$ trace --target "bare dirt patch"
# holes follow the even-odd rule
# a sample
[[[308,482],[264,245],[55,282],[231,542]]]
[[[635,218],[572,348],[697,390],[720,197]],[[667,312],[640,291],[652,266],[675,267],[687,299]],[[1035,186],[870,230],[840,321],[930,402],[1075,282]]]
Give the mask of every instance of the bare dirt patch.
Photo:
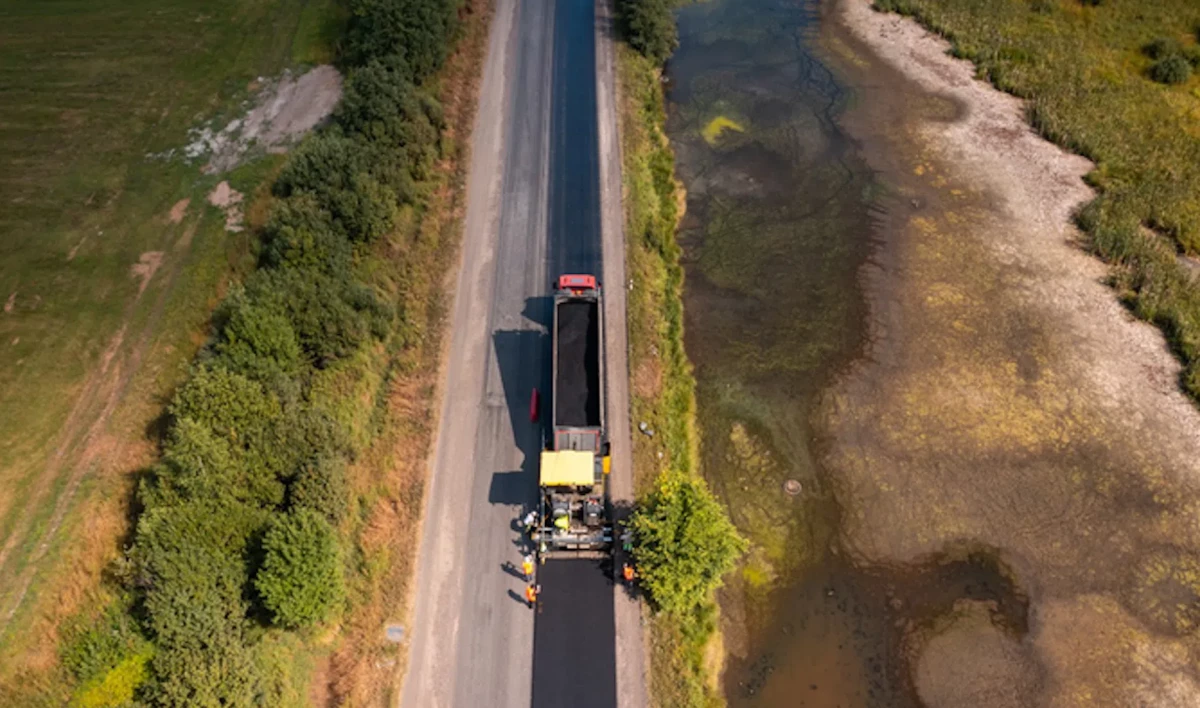
[[[188,159],[209,158],[202,171],[211,174],[227,172],[240,164],[247,155],[257,149],[270,153],[282,152],[310,130],[320,124],[333,110],[341,96],[342,78],[333,66],[321,65],[296,78],[286,71],[277,81],[263,82],[246,114],[231,121],[218,131],[208,127],[192,130],[191,141],[182,151]]]
[[[130,268],[131,275],[140,281],[139,285],[138,296],[140,297],[144,292],[149,283],[162,264],[164,253],[163,251],[151,251],[140,254],[138,263],[132,265]]]
[[[209,203],[223,211],[225,215],[225,227],[228,232],[241,232],[244,227],[244,217],[242,207],[243,195],[231,187],[227,181],[221,181],[207,197]]]
[[[180,224],[186,214],[187,209],[190,203],[190,198],[184,198],[175,203],[171,208],[168,219],[169,223],[174,224]]]
[[[1026,126],[1022,103],[974,79],[972,65],[947,56],[948,44],[906,19],[872,11],[867,0],[844,0],[838,17],[860,43],[921,92],[952,100],[967,109],[953,120],[922,119],[861,136],[890,143],[894,149],[876,165],[899,192],[881,223],[882,247],[862,273],[871,308],[868,353],[827,398],[828,465],[844,511],[842,541],[860,564],[909,564],[964,543],[994,549],[1030,600],[1030,630],[1018,644],[979,620],[977,609],[950,621],[948,632],[918,645],[909,667],[916,690],[929,705],[1194,705],[1200,682],[1192,667],[1200,649],[1200,524],[1200,414],[1175,386],[1180,370],[1157,329],[1133,320],[1103,283],[1105,267],[1080,250],[1069,214],[1091,194],[1080,180],[1091,164],[1040,139]],[[870,132],[867,120],[849,118],[850,131]]]

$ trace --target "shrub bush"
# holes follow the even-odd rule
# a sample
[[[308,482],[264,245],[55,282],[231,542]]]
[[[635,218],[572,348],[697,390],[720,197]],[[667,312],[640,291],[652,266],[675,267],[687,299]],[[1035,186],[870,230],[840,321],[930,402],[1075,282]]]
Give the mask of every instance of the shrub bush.
[[[297,336],[301,347],[315,365],[322,367],[353,352],[374,332],[385,332],[390,326],[392,314],[390,309],[375,296],[370,289],[345,277],[340,277],[288,268],[260,270],[246,283],[247,296],[268,308],[276,308],[285,313]]]
[[[618,10],[625,36],[630,45],[640,53],[660,65],[664,64],[678,46],[678,35],[670,0],[620,0]]]
[[[350,0],[351,19],[348,25],[343,61],[353,66],[364,66],[372,60],[399,54],[410,74],[406,78],[414,83],[420,83],[435,72],[442,64],[447,56],[458,25],[457,18],[458,3],[450,0]]]
[[[327,211],[340,229],[353,240],[371,242],[384,234],[393,225],[397,207],[397,194],[371,176],[371,166],[375,163],[369,146],[333,129],[309,137],[295,150],[276,181],[273,190],[277,196],[286,197],[311,193],[321,209]]]
[[[442,114],[437,102],[427,97],[404,77],[403,60],[393,56],[382,61],[376,60],[352,73],[346,83],[344,94],[334,119],[345,133],[369,142],[379,148],[391,148],[386,157],[381,155],[372,168],[374,175],[397,191],[401,198],[408,202],[413,192],[412,183],[427,178],[429,168],[438,157]]]
[[[282,377],[294,377],[299,373],[302,362],[302,354],[298,339],[288,318],[277,308],[270,308],[246,297],[242,291],[228,298],[222,309],[221,317],[224,321],[213,348],[217,364],[254,380],[266,382]]]
[[[282,486],[276,481],[290,475],[300,459],[286,435],[289,428],[287,418],[278,397],[261,383],[224,368],[205,364],[194,368],[191,377],[177,393],[169,409],[176,421],[187,419],[210,430],[215,437],[227,441],[234,455],[235,470],[213,484],[237,481],[246,484],[244,489],[230,490],[229,495],[239,499],[253,500],[264,506],[277,505],[282,499]],[[170,464],[176,434],[173,430],[166,444],[164,459]],[[207,441],[199,441],[189,435],[188,440],[207,446]],[[203,474],[211,466],[197,471]]]
[[[153,468],[151,478],[143,488],[142,501],[147,508],[181,503],[188,500],[208,499],[239,502],[268,508],[276,506],[282,501],[284,489],[275,466],[252,465],[247,463],[246,455],[237,453],[229,440],[216,436],[211,429],[188,417],[177,420],[170,433],[162,461]]]
[[[194,367],[188,380],[176,393],[169,407],[170,412],[175,419],[188,418],[206,427],[219,437],[229,440],[235,446],[245,447],[259,443],[273,434],[273,428],[283,414],[278,400],[264,389],[261,383],[253,381],[241,374],[222,368],[201,365]]]
[[[661,475],[656,489],[644,499],[631,516],[629,524],[634,536],[633,554],[644,586],[657,606],[666,612],[687,613],[709,599],[711,592],[720,586],[722,576],[732,568],[737,558],[746,549],[746,541],[740,537],[719,503],[702,481],[683,473],[669,472]]]
[[[1161,59],[1152,64],[1149,71],[1150,78],[1157,82],[1170,85],[1185,83],[1192,75],[1192,65],[1187,59],[1180,55],[1176,54]]]
[[[1177,40],[1166,37],[1158,37],[1143,47],[1143,51],[1149,58],[1157,60],[1172,56],[1180,55],[1182,51],[1181,45]]]
[[[348,511],[349,491],[345,474],[345,463],[340,457],[331,455],[320,455],[302,464],[288,488],[289,507],[294,511],[304,509],[316,512],[336,527],[345,519]]]
[[[321,272],[344,275],[349,273],[354,252],[348,237],[327,209],[323,208],[315,195],[310,192],[275,201],[264,230],[260,263],[267,267],[292,267]]]
[[[255,586],[277,625],[290,628],[310,626],[325,620],[344,597],[341,558],[336,533],[323,516],[310,509],[300,508],[289,514],[275,517],[264,537],[264,561],[255,578]]]
[[[129,658],[147,652],[151,647],[130,614],[127,602],[116,602],[109,606],[91,623],[68,625],[65,629],[60,654],[62,664],[77,680],[86,681],[101,676]]]
[[[123,660],[105,673],[85,683],[72,699],[71,704],[73,708],[121,708],[131,705],[137,691],[148,677],[147,664],[152,655],[148,650],[142,653],[131,656]]]
[[[136,582],[143,590],[147,625],[159,650],[152,661],[152,673],[156,679],[154,701],[161,705],[245,705],[251,702],[257,682],[244,640],[248,607],[246,596],[249,574],[248,564],[254,540],[270,514],[245,504],[195,500],[174,507],[150,509],[139,519],[133,556]]]

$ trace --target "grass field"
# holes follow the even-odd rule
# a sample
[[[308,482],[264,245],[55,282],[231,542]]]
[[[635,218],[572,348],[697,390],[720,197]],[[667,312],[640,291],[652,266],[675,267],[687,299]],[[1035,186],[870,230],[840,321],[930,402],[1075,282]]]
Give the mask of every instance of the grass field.
[[[1133,0],[1107,0],[1095,4],[1069,0],[877,0],[878,7],[910,14],[951,40],[957,53],[975,62],[981,73],[1000,88],[1030,100],[1030,121],[1048,138],[1097,162],[1097,168],[1088,178],[1101,196],[1081,212],[1080,221],[1095,251],[1114,265],[1114,284],[1136,314],[1161,326],[1185,365],[1183,388],[1200,398],[1200,291],[1192,275],[1200,248],[1200,77],[1195,72],[1179,84],[1168,85],[1151,80],[1155,40],[1199,65],[1200,4],[1189,0],[1166,0],[1150,3]]]
[[[52,661],[55,621],[88,601],[105,562],[116,554],[125,525],[132,471],[154,454],[152,424],[203,338],[206,319],[230,273],[251,264],[247,236],[225,232],[221,213],[205,203],[204,196],[222,178],[250,195],[280,161],[268,158],[223,176],[204,176],[196,164],[148,157],[187,144],[189,128],[238,113],[256,78],[276,75],[287,66],[328,60],[339,19],[332,0],[164,1],[13,0],[0,10],[0,225],[0,511],[0,683],[22,669]]]

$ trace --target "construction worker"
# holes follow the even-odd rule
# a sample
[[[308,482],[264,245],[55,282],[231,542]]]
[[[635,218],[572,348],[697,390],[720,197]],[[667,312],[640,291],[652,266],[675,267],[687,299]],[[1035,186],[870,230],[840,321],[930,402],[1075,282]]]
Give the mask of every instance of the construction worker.
[[[522,567],[526,581],[532,580],[532,577],[535,565],[533,556],[530,554],[526,554],[523,559]]]
[[[535,607],[536,601],[540,588],[537,586],[531,584],[526,587],[525,597],[528,604],[531,609]]]
[[[632,583],[635,577],[635,571],[633,566],[626,562],[623,566],[623,577],[626,583]]]
[[[532,534],[537,524],[538,518],[538,513],[536,510],[532,510],[524,517],[523,522],[526,534]]]

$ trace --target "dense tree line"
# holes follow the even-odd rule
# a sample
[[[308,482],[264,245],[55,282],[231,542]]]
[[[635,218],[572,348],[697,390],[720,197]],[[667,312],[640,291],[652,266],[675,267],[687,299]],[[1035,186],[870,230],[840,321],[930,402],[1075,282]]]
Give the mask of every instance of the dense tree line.
[[[313,396],[313,380],[396,332],[398,310],[359,276],[358,264],[366,250],[394,227],[400,207],[421,201],[421,185],[441,152],[442,110],[422,84],[442,65],[456,36],[457,0],[353,0],[340,63],[346,76],[344,96],[329,126],[308,138],[289,157],[272,190],[275,200],[261,238],[260,267],[229,295],[214,315],[214,334],[169,405],[170,424],[159,461],[141,483],[138,494],[142,508],[125,568],[126,581],[134,589],[142,631],[153,644],[147,679],[138,690],[139,701],[162,706],[234,706],[271,704],[270,682],[255,655],[255,638],[269,625],[298,630],[331,619],[343,601],[343,542],[350,501],[345,472],[360,437]]]

